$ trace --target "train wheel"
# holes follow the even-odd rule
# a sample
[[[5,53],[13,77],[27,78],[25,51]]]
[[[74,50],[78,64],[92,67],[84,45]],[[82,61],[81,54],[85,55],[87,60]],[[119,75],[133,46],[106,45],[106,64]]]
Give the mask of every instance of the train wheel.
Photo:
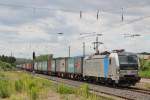
[[[112,84],[115,89],[117,87],[117,83],[116,85],[115,81],[113,81],[113,84]]]

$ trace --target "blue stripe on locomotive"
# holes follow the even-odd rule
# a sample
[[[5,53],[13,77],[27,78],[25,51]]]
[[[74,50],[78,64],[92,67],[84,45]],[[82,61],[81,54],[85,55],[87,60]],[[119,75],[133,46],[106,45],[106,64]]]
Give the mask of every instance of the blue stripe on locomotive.
[[[107,55],[104,59],[103,64],[104,62],[104,77],[107,78],[108,74],[109,63],[109,59]]]

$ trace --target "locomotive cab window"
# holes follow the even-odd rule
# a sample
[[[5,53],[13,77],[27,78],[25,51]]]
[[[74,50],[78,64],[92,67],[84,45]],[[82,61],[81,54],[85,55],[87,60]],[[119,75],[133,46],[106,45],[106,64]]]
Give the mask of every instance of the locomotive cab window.
[[[129,69],[136,70],[138,67],[138,59],[136,55],[119,55],[119,57],[120,69],[124,69],[122,70]]]
[[[137,64],[138,62],[137,56],[128,56],[120,55],[119,58],[120,64]]]

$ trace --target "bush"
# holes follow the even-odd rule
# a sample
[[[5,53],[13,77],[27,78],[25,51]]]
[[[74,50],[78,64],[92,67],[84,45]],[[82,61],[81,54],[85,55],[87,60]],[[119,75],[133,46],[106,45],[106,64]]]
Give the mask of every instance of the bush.
[[[63,84],[59,84],[57,88],[57,92],[61,94],[72,94],[74,92],[72,88],[67,86]]]
[[[39,92],[37,87],[32,87],[30,90],[30,99],[33,100],[37,100],[38,98],[38,92]]]
[[[0,61],[0,69],[5,71],[9,70],[13,68],[11,65],[11,64],[4,62]]]
[[[76,90],[76,93],[79,95],[81,95],[87,98],[88,98],[89,94],[89,86],[86,84],[84,84],[80,86],[80,88]]]
[[[24,85],[22,80],[20,79],[21,80],[16,80],[15,83],[15,90],[18,92],[22,92],[23,88]]]
[[[11,85],[8,80],[0,80],[0,96],[1,98],[5,98],[10,97],[11,93]]]
[[[140,71],[139,74],[140,76],[146,78],[150,78],[150,70],[146,70],[144,71]]]
[[[143,59],[140,59],[140,64],[142,72],[143,71],[150,70],[150,61],[147,61]]]

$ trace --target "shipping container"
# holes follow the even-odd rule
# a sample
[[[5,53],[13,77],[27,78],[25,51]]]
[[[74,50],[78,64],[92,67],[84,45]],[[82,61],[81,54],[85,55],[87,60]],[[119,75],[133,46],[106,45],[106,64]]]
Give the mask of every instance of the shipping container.
[[[36,70],[37,72],[38,68],[38,63],[36,61],[34,64],[34,70]]]
[[[29,70],[29,66],[30,67],[28,63],[26,63],[26,68],[24,69]]]
[[[42,66],[41,68],[42,64],[41,62],[38,62],[38,71],[42,71]]]
[[[83,70],[83,57],[75,57],[75,73],[80,74],[82,74]]]
[[[53,54],[49,55],[47,62],[48,60],[48,66],[47,69],[49,75],[51,71],[52,61],[53,55],[51,55]]]
[[[56,61],[56,72],[66,72],[66,58],[57,58]]]
[[[48,68],[47,67],[48,64],[47,61],[42,61],[41,64],[41,71],[47,71]]]
[[[56,70],[56,60],[54,59],[52,60],[51,61],[51,72],[55,72]]]
[[[25,69],[25,64],[23,64],[22,68]]]
[[[74,58],[68,58],[67,61],[67,67],[66,65],[67,69],[66,67],[67,71],[66,69],[67,73],[74,73],[75,71],[75,69],[74,64],[75,66]]]
[[[51,72],[52,60],[50,60],[52,59],[48,60],[47,65],[48,63],[47,70],[49,72]]]
[[[27,62],[25,65],[25,69],[27,69]]]
[[[29,63],[28,66],[28,70],[31,71],[33,70],[32,63]]]

